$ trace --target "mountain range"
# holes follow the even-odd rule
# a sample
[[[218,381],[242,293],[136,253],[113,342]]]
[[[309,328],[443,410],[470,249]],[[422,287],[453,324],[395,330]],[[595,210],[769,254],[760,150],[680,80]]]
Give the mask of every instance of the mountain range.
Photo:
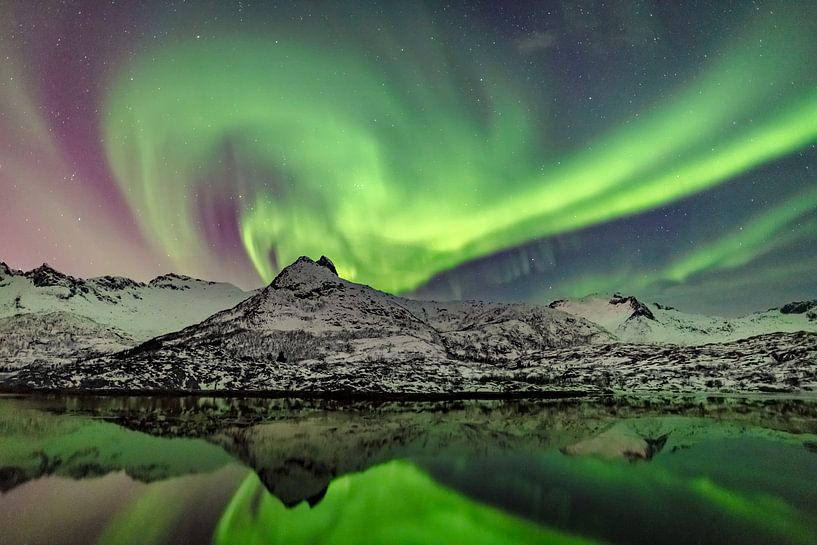
[[[648,343],[692,345],[729,342],[764,334],[780,332],[817,331],[817,300],[794,302],[766,310],[734,318],[728,318],[687,313],[659,303],[646,304],[631,296],[625,296],[617,293],[607,297],[595,295],[575,300],[558,300],[550,303],[549,307],[585,318],[604,328],[621,341],[636,343]]]
[[[11,368],[34,363],[59,363],[124,349],[156,336],[180,329],[198,322],[221,310],[231,307],[252,295],[230,284],[204,281],[176,274],[163,275],[144,283],[121,277],[105,276],[86,280],[66,275],[44,264],[27,272],[15,270],[0,261],[0,368]]]
[[[164,275],[145,284],[111,276],[81,281],[44,266],[25,273],[0,266],[0,370],[0,385],[9,388],[139,391],[247,391],[320,393],[417,394],[452,395],[469,392],[498,394],[586,389],[765,390],[808,390],[817,384],[817,301],[798,302],[735,319],[694,315],[620,295],[556,301],[547,306],[469,301],[448,302],[418,301],[395,296],[339,278],[331,260],[302,257],[286,268],[266,287],[255,292],[176,275]]]

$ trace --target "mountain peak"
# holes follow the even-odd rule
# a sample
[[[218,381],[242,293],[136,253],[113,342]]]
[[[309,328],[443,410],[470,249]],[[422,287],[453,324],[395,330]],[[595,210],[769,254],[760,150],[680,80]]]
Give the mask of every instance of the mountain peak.
[[[42,265],[27,272],[27,274],[47,273],[51,274],[55,274],[61,276],[68,276],[50,266],[49,264],[44,262]]]
[[[817,309],[817,299],[813,300],[797,301],[786,304],[780,307],[780,313],[785,314],[801,314],[806,313],[813,309]]]
[[[60,286],[69,287],[75,285],[83,284],[83,281],[65,274],[53,268],[46,263],[44,263],[40,266],[24,273],[24,276],[30,279],[36,287],[51,286]]]
[[[8,275],[9,276],[14,276],[16,275],[14,270],[9,267],[5,262],[0,261],[0,279]]]
[[[627,304],[634,310],[630,318],[641,316],[651,320],[655,320],[655,316],[646,304],[643,303],[633,296],[625,296],[617,292],[612,297],[609,302],[609,303],[614,305]]]
[[[322,255],[316,264],[327,268],[328,269],[337,276],[338,276],[337,270],[333,263],[329,258],[324,255]]]
[[[212,282],[201,280],[185,275],[174,273],[169,273],[161,275],[148,282],[148,285],[157,288],[165,288],[175,290],[186,290],[190,289],[190,285],[195,283],[212,284]]]
[[[334,264],[324,255],[317,262],[306,256],[301,256],[294,262],[282,270],[275,278],[270,285],[273,289],[289,289],[295,291],[311,290],[317,286],[332,284],[337,284],[342,282],[338,275]]]
[[[160,282],[170,280],[194,280],[192,277],[170,272],[172,273],[168,273],[160,275],[151,280],[150,282]]]

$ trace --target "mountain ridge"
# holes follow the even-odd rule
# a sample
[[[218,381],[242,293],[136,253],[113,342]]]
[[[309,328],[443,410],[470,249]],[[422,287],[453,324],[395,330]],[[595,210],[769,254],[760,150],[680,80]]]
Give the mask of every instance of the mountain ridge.
[[[577,299],[562,299],[551,302],[549,307],[583,317],[599,325],[624,342],[696,345],[717,342],[730,342],[759,335],[778,332],[817,331],[817,300],[795,302],[733,318],[725,318],[688,313],[660,303],[651,303],[652,308],[635,297],[614,293],[610,298],[597,294]]]
[[[33,365],[0,377],[3,387],[81,391],[288,392],[394,394],[530,393],[567,390],[640,389],[755,391],[808,391],[817,387],[817,334],[805,332],[763,333],[728,342],[711,342],[715,336],[703,331],[705,342],[692,346],[653,343],[650,339],[622,340],[622,332],[610,327],[620,321],[628,326],[624,333],[655,334],[642,326],[665,325],[663,313],[678,312],[663,306],[651,308],[634,297],[618,294],[607,300],[584,302],[607,313],[594,322],[577,314],[577,306],[566,300],[556,303],[556,307],[471,301],[440,302],[405,299],[339,278],[330,260],[302,257],[281,271],[269,285],[236,304],[185,328],[150,339],[124,351],[48,368]]]
[[[16,270],[3,263],[0,266],[0,317],[10,317],[26,313],[67,312],[122,331],[137,342],[199,322],[216,312],[231,307],[250,296],[254,292],[245,292],[230,284],[207,281],[173,273],[158,276],[146,283],[119,276],[105,276],[83,279],[62,273],[45,263],[28,271]]]

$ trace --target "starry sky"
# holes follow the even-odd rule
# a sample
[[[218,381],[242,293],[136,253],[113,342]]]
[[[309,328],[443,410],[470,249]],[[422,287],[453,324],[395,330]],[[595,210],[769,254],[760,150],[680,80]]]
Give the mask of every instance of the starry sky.
[[[252,287],[262,285],[300,255],[331,256],[342,276],[389,292],[446,299],[465,298],[546,303],[558,298],[619,291],[693,311],[736,314],[817,295],[817,39],[817,4],[812,2],[615,0],[479,2],[5,1],[0,11],[0,260],[25,270],[44,262],[79,277],[115,274],[144,279],[170,271]]]

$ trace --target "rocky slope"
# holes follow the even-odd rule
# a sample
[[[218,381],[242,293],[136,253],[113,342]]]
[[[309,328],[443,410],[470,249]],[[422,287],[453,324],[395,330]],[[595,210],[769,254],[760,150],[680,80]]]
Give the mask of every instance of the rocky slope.
[[[45,264],[35,269],[25,272],[12,269],[0,262],[0,318],[29,314],[59,312],[68,322],[67,315],[73,315],[78,323],[90,321],[115,331],[132,345],[155,336],[177,330],[200,321],[219,311],[231,307],[252,295],[226,283],[209,282],[174,274],[160,276],[147,283],[137,282],[127,278],[107,276],[85,280],[63,274]]]
[[[88,318],[67,312],[57,311],[19,314],[0,318],[0,370],[11,370],[29,365],[35,365],[45,367],[55,366],[87,358],[120,351],[133,346],[137,341],[127,333],[114,327],[102,325]]]
[[[594,296],[573,300],[558,300],[551,303],[550,307],[587,319],[599,325],[622,341],[633,343],[666,343],[684,345],[731,342],[759,335],[782,332],[788,333],[802,331],[817,332],[817,300],[788,303],[781,307],[736,318],[714,317],[688,313],[657,303],[645,304],[634,297],[615,294],[610,297]]]

